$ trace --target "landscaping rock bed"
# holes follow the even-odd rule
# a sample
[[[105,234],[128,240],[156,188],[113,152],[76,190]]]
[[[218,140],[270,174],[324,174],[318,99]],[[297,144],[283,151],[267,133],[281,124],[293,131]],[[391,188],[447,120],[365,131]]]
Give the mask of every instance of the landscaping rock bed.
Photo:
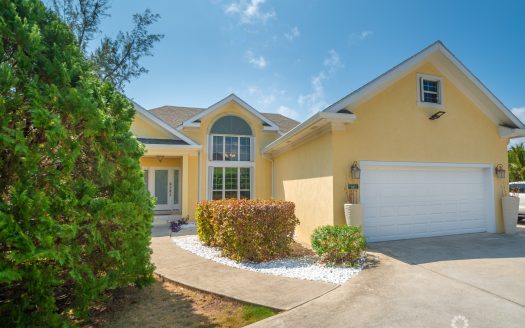
[[[221,256],[220,250],[210,247],[202,245],[197,236],[183,236],[172,238],[176,245],[183,249],[202,257],[228,266],[251,271],[299,279],[319,281],[336,284],[341,284],[345,282],[361,271],[361,266],[355,267],[337,267],[328,266],[318,263],[317,257],[309,256],[275,260],[267,262],[260,263],[242,262],[240,263]]]

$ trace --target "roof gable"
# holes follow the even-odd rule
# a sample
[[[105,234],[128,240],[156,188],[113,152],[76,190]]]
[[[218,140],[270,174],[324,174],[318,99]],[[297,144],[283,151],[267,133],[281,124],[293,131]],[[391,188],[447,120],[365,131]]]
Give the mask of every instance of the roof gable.
[[[490,92],[486,86],[476,77],[447,49],[441,41],[437,41],[358,89],[326,108],[324,112],[337,112],[343,109],[351,109],[366,101],[397,81],[424,62],[429,61],[453,83],[468,97],[497,125],[521,129],[525,128],[525,126],[497,97]]]
[[[149,110],[149,112],[153,114],[174,128],[178,128],[183,122],[191,118],[204,110],[203,108],[187,107],[175,106],[163,106]],[[286,133],[299,124],[298,121],[277,113],[260,113],[265,117],[277,125],[282,133]]]
[[[150,113],[136,102],[132,101],[136,111],[136,114],[139,115],[144,119],[150,124],[166,132],[170,135],[177,139],[181,140],[187,144],[187,145],[196,146],[198,145],[192,140],[163,121],[154,115]],[[154,139],[149,138],[152,140]]]
[[[263,123],[264,127],[264,130],[275,131],[280,132],[279,126],[255,109],[245,102],[240,98],[234,94],[230,94],[230,95],[226,97],[204,110],[200,112],[188,119],[183,122],[179,128],[190,127],[200,127],[200,121],[202,118],[211,114],[228,103],[233,101],[237,103],[241,107],[260,119]]]

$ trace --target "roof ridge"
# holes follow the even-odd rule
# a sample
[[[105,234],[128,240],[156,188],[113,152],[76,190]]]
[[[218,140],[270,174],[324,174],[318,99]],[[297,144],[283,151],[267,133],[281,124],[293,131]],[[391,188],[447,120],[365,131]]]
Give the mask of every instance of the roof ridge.
[[[200,107],[185,106],[177,105],[163,105],[161,106],[149,109],[150,110],[158,109],[163,108],[167,108],[171,107],[176,108],[193,109],[200,110],[204,110],[204,108]]]

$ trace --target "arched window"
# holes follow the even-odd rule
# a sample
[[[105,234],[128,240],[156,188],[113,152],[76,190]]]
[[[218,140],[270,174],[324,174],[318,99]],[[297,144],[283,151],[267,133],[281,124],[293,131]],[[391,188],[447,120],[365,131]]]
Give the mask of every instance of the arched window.
[[[215,122],[212,127],[210,133],[213,134],[222,134],[239,135],[250,136],[252,135],[252,131],[250,127],[246,121],[239,117],[230,115],[222,117]]]
[[[252,130],[249,124],[241,118],[233,115],[228,115],[220,118],[213,124],[210,130],[208,149],[208,158],[209,162],[208,169],[208,185],[209,199],[246,198],[253,198],[253,190],[254,152],[254,139]]]

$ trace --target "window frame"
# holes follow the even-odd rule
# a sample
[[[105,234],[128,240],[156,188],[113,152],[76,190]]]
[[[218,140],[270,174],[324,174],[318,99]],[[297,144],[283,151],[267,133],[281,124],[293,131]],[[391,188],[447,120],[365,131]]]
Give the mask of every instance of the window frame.
[[[222,194],[222,199],[225,199],[226,189],[225,176],[226,168],[236,168],[237,172],[237,198],[240,198],[241,192],[249,192],[251,200],[256,198],[255,185],[255,165],[256,155],[255,151],[256,147],[256,140],[255,136],[231,134],[208,134],[208,140],[209,144],[207,147],[208,151],[212,153],[207,156],[207,175],[206,194],[208,200],[213,200],[213,196],[214,192],[219,192],[219,190],[214,188],[214,173],[215,169],[219,168],[223,169],[222,174],[223,178],[221,194]],[[237,160],[225,160],[226,144],[226,137],[233,137],[237,138]],[[240,189],[241,178],[241,168],[245,168],[248,169],[250,182],[249,189]],[[222,137],[222,159],[216,160],[214,157],[215,137]],[[249,150],[248,153],[248,160],[241,160],[241,142],[242,138],[247,138]]]
[[[213,168],[211,179],[210,200],[213,200],[213,194],[216,192],[221,192],[222,200],[227,199],[225,196],[227,191],[236,191],[237,195],[237,199],[240,199],[241,192],[249,192],[250,196],[248,199],[253,199],[252,183],[254,178],[251,173],[252,171],[251,167],[247,166],[225,166],[221,167],[217,166]],[[226,186],[226,179],[225,181],[226,173],[226,169],[232,169],[230,168],[236,169],[236,189],[227,189]],[[249,189],[241,188],[241,169],[248,169],[249,185]],[[216,189],[214,185],[214,181],[215,177],[214,174],[216,169],[222,169],[222,178],[221,189]]]
[[[417,103],[419,106],[426,107],[443,108],[444,101],[443,92],[443,79],[440,77],[431,75],[423,74],[416,74],[417,90]],[[423,85],[424,81],[428,81],[437,82],[438,88],[437,92],[425,91]],[[429,93],[433,93],[437,94],[438,102],[439,103],[427,102],[424,101],[424,94],[425,92]]]
[[[245,163],[252,163],[256,160],[254,157],[252,161],[252,152],[254,152],[254,149],[252,149],[252,145],[254,145],[255,138],[252,136],[239,135],[227,134],[210,134],[210,138],[211,144],[209,148],[212,153],[210,162],[214,162]],[[225,160],[226,148],[226,137],[231,137],[237,139],[237,152],[238,160]],[[222,137],[222,159],[214,159],[215,139],[217,137]],[[248,160],[241,160],[241,138],[245,138],[248,139],[248,144],[249,148],[248,155]]]

